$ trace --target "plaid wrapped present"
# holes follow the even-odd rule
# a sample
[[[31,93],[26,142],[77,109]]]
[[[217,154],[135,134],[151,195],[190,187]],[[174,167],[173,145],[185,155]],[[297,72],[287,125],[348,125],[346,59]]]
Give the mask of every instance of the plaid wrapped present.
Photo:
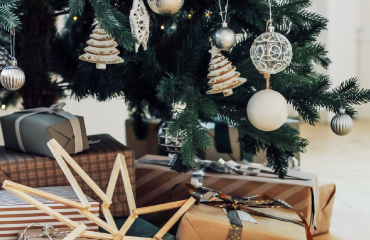
[[[7,149],[4,147],[0,147],[0,183],[8,180],[34,188],[54,186],[70,186],[70,185],[62,170],[54,158],[30,154]],[[119,152],[125,155],[131,183],[135,195],[135,185],[134,154],[132,150],[120,143],[109,135],[104,134],[102,135],[89,136],[92,138],[101,139],[100,142],[91,145],[89,150],[73,155],[73,158],[81,167],[98,185],[104,191],[106,190],[115,161]],[[116,217],[125,216],[129,216],[129,211],[123,183],[121,176],[117,183],[112,199],[113,203],[110,208],[112,215]],[[94,199],[102,201],[85,182],[82,178],[71,169],[78,183],[81,187],[84,193]],[[99,216],[104,216],[101,212]]]

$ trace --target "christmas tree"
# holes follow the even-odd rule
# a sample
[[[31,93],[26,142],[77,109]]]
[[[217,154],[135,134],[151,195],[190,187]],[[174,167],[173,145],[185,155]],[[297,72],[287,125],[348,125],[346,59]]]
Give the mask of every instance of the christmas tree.
[[[219,2],[212,0],[185,0],[182,8],[176,13],[170,16],[162,16],[154,13],[144,0],[150,19],[148,49],[140,48],[136,54],[134,47],[136,41],[130,30],[129,16],[133,1],[72,0],[68,3],[70,15],[64,32],[51,42],[51,51],[62,55],[55,54],[50,69],[61,75],[77,98],[92,96],[102,101],[123,96],[128,103],[135,119],[135,127],[139,134],[146,116],[160,117],[167,120],[172,118],[171,110],[173,103],[185,104],[186,108],[171,121],[169,131],[173,133],[182,130],[184,138],[179,157],[173,169],[180,172],[189,171],[194,165],[194,157],[197,150],[212,146],[212,142],[201,122],[213,121],[216,117],[239,129],[241,142],[244,151],[254,154],[264,149],[269,163],[279,177],[284,177],[286,173],[287,159],[295,153],[304,152],[308,142],[299,136],[297,131],[286,125],[274,131],[266,132],[256,129],[247,118],[246,105],[255,92],[266,88],[266,81],[253,64],[250,57],[250,49],[254,40],[266,30],[266,23],[270,18],[269,1],[257,0],[228,0],[227,26],[243,37],[231,50],[222,52],[238,69],[241,78],[248,79],[245,83],[234,89],[232,95],[225,97],[221,94],[208,95],[208,73],[210,38],[221,25]],[[302,120],[313,125],[319,121],[319,106],[335,113],[342,107],[351,118],[356,115],[353,105],[367,103],[370,99],[370,90],[360,89],[355,78],[343,81],[342,85],[331,88],[330,77],[317,72],[316,64],[326,68],[330,65],[325,46],[317,42],[318,35],[327,28],[327,19],[319,15],[305,10],[311,4],[309,0],[282,0],[272,2],[272,18],[277,31],[285,25],[292,25],[286,36],[292,45],[293,53],[291,63],[285,70],[270,76],[270,88],[282,94],[287,101],[296,109]],[[77,60],[82,51],[81,47],[89,37],[92,27],[94,13],[101,27],[117,41],[121,55],[126,61],[122,64],[108,66],[106,71],[97,70],[92,64]],[[0,11],[9,17],[0,19],[0,26],[7,30],[19,27],[20,23],[12,9],[22,5],[22,1],[10,0],[0,0]],[[77,21],[70,20],[74,16],[78,17]],[[221,2],[222,7],[226,5],[226,0]]]

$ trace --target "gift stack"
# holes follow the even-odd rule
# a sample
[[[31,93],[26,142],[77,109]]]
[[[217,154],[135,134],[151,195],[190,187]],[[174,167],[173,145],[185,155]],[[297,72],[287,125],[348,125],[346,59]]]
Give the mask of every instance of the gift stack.
[[[293,209],[258,208],[258,211],[280,218],[298,221],[300,216],[294,211],[301,213],[309,228],[315,235],[329,231],[331,213],[333,205],[335,190],[335,184],[319,184],[315,174],[289,170],[287,179],[282,180],[273,175],[270,169],[258,164],[247,163],[241,164],[226,162],[222,164],[212,161],[204,161],[203,167],[187,174],[181,174],[170,171],[170,157],[147,155],[136,161],[135,165],[136,171],[137,202],[139,206],[146,206],[149,202],[157,204],[168,202],[169,199],[174,200],[186,199],[189,195],[188,187],[183,183],[196,185],[215,190],[238,199],[244,199],[258,195],[268,196],[268,199],[276,199],[286,202]],[[179,226],[179,231],[176,236],[180,239],[216,239],[212,237],[225,235],[226,240],[230,221],[223,210],[212,206],[205,206],[201,204],[193,207],[186,213]],[[243,235],[249,239],[263,239],[262,235],[267,239],[306,239],[305,228],[294,223],[290,223],[263,216],[250,215],[257,223],[252,224],[242,221],[243,231],[249,231]],[[147,216],[147,220],[157,224],[166,221],[167,217],[163,215],[152,214]]]

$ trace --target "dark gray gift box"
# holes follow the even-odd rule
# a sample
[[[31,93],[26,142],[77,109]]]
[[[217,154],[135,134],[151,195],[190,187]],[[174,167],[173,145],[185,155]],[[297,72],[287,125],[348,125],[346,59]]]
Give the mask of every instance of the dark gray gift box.
[[[55,114],[43,113],[39,113],[23,118],[20,122],[20,132],[22,141],[26,152],[53,157],[53,156],[47,145],[48,141],[54,138],[60,143],[69,154],[75,154],[75,142],[74,135],[70,121],[66,118]],[[15,123],[18,118],[27,113],[13,113],[13,114],[1,117],[1,124],[5,145],[5,147],[21,151],[21,149],[17,140],[15,127]],[[77,116],[80,124],[83,143],[83,151],[89,148],[83,116]]]

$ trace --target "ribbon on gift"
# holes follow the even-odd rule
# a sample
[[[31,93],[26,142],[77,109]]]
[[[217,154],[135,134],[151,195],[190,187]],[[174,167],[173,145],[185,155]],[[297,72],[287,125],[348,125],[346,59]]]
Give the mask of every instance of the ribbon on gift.
[[[62,234],[66,235],[70,233],[70,231],[66,231],[62,232],[57,229],[54,230],[57,232],[51,233],[51,229],[53,229],[55,228],[51,225],[44,225],[37,223],[33,223],[26,227],[21,235],[18,240],[27,240],[33,238],[40,237],[44,238],[48,238],[51,240],[53,240],[51,236],[52,235],[60,235],[58,234],[64,235]],[[42,229],[43,232],[41,234],[29,236],[25,236],[27,230],[33,226],[40,226],[44,227]]]
[[[21,137],[20,128],[20,124],[21,120],[25,118],[36,114],[43,113],[55,114],[65,118],[69,120],[71,124],[74,135],[75,143],[75,153],[77,153],[83,151],[83,141],[81,127],[78,118],[70,113],[63,110],[63,107],[67,104],[63,102],[60,103],[56,104],[53,104],[50,108],[45,107],[37,108],[33,109],[25,110],[17,112],[15,113],[28,113],[21,116],[16,120],[15,125],[15,130],[17,139],[20,149],[24,152],[26,152]]]
[[[194,185],[186,184],[188,187],[192,196],[196,199],[197,203],[204,204],[210,206],[226,209],[227,215],[230,221],[231,226],[229,229],[229,236],[228,240],[235,239],[242,239],[242,230],[243,226],[239,217],[237,210],[242,210],[250,214],[275,219],[281,221],[289,222],[304,227],[306,234],[306,240],[313,240],[310,229],[307,223],[302,214],[295,210],[294,208],[284,201],[279,199],[272,199],[265,195],[249,197],[241,199],[237,198],[230,197],[218,191],[204,187],[200,187],[196,188]],[[283,208],[295,211],[301,220],[302,221],[287,219],[264,213],[257,211],[251,208]],[[208,200],[203,200],[202,197],[209,192],[215,192]],[[233,238],[229,237],[233,235]]]

